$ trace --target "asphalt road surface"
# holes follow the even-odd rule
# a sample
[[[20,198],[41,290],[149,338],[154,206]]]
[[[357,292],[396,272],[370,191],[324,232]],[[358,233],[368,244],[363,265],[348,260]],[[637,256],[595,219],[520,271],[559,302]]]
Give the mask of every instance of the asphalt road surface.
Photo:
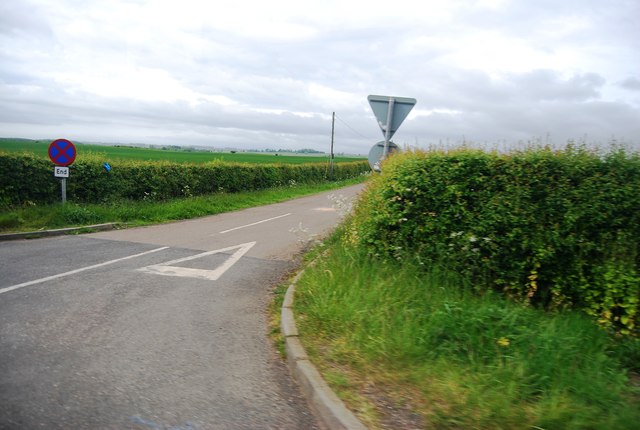
[[[170,430],[239,429],[312,429],[320,427],[268,338],[267,311],[272,289],[295,264],[293,260],[307,242],[333,228],[339,220],[343,202],[328,195],[352,198],[362,187],[353,187],[273,205],[177,223],[85,235],[0,243],[0,429],[155,429]]]

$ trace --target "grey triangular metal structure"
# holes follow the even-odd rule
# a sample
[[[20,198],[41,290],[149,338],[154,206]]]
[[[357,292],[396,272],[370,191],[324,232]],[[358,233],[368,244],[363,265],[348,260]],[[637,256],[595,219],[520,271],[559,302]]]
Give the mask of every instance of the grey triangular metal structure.
[[[416,99],[412,98],[374,95],[369,95],[368,100],[385,139],[384,144],[384,149],[380,161],[384,160],[387,157],[390,139],[408,115],[416,103]]]
[[[387,126],[389,123],[389,139],[391,138],[408,115],[416,103],[416,99],[412,98],[372,95],[368,95],[368,100],[384,136],[386,139]],[[389,118],[390,111],[392,106],[391,118]]]

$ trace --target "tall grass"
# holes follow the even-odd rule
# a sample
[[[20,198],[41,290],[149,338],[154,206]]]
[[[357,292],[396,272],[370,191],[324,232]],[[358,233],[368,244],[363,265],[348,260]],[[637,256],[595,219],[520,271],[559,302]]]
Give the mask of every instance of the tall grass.
[[[458,428],[633,429],[640,422],[639,391],[629,383],[629,374],[635,358],[640,360],[640,345],[637,339],[615,340],[585,315],[575,312],[550,313],[509,301],[490,291],[481,296],[459,276],[434,265],[428,270],[415,261],[390,262],[376,259],[336,241],[314,267],[308,269],[297,290],[296,306],[302,338],[313,353],[324,358],[331,380],[342,380],[338,389],[345,391],[345,377],[354,392],[362,392],[361,401],[351,405],[366,411],[368,386],[384,385],[387,393],[405,393],[396,397],[397,403],[407,402],[422,415],[425,428]],[[380,425],[381,416],[370,415],[363,418],[373,429]]]

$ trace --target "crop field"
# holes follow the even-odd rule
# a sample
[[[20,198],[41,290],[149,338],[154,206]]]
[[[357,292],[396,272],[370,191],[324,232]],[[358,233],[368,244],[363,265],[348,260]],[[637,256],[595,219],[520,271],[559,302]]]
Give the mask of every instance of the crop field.
[[[343,158],[330,170],[328,157],[318,157],[303,155],[269,155],[258,153],[214,153],[182,150],[178,148],[166,149],[154,149],[76,144],[77,157],[69,169],[70,180],[67,185],[67,196],[76,203],[97,203],[122,199],[135,201],[141,199],[162,200],[224,192],[252,191],[294,184],[317,184],[329,181],[337,181],[354,178],[369,172],[369,166],[364,158],[350,160]],[[47,155],[50,142],[0,138],[0,206],[14,206],[28,202],[40,204],[53,203],[57,181],[51,181],[53,164]]]
[[[125,160],[166,161],[178,163],[203,163],[211,161],[223,161],[245,163],[276,163],[299,164],[329,161],[329,155],[305,155],[287,154],[261,153],[239,152],[235,153],[225,152],[212,152],[183,149],[161,149],[141,148],[125,146],[111,146],[79,143],[73,142],[76,147],[78,155],[76,160],[82,160],[83,155],[99,155],[104,157],[104,161]],[[0,151],[15,153],[31,153],[48,159],[48,148],[51,141],[45,140],[37,140],[0,138]],[[334,161],[338,163],[342,162],[361,161],[364,157],[335,157]]]

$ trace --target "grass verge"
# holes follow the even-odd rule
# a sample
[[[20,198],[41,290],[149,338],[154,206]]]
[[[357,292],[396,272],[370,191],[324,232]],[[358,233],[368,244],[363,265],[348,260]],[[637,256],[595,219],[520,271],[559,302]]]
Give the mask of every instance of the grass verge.
[[[0,212],[0,233],[44,230],[113,222],[134,226],[161,223],[210,215],[279,202],[359,183],[367,179],[362,176],[348,181],[329,182],[320,184],[284,187],[252,192],[224,193],[163,201],[119,201],[103,204],[77,204],[70,202],[64,205],[60,204],[5,209]]]
[[[637,374],[640,361],[640,341],[636,339],[615,339],[584,315],[570,311],[550,313],[513,303],[491,292],[479,297],[459,276],[434,267],[428,270],[410,261],[400,264],[375,260],[336,241],[329,244],[329,251],[308,268],[298,285],[295,305],[298,325],[305,348],[333,388],[370,428],[581,429],[633,429],[640,420],[640,391]]]

